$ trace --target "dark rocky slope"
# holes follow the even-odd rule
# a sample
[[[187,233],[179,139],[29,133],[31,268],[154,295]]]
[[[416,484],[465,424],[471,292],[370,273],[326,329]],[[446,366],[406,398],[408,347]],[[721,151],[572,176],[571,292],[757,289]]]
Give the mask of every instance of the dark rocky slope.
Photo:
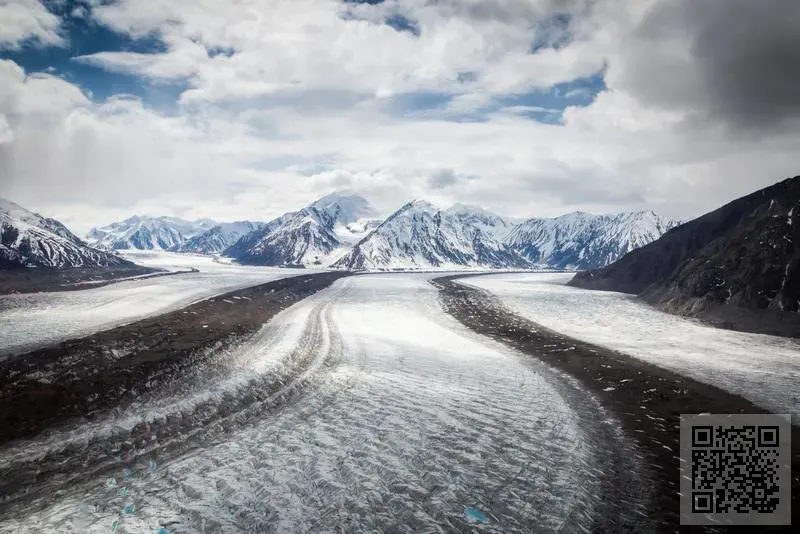
[[[733,201],[718,209],[673,229],[654,242],[631,252],[605,268],[578,273],[571,282],[573,286],[638,294],[646,301],[669,312],[701,318],[719,326],[757,332],[800,337],[800,250],[796,245],[800,240],[800,175]]]

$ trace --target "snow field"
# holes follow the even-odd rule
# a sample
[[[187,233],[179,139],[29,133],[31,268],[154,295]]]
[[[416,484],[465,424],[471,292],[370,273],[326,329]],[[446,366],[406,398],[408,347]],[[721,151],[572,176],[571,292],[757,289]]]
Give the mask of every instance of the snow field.
[[[183,271],[194,267],[201,271],[137,280],[130,280],[100,287],[74,291],[7,295],[0,296],[0,358],[63,340],[80,337],[147,317],[179,309],[197,301],[235,290],[313,271],[308,269],[290,269],[263,267],[246,267],[216,262],[212,257],[171,253],[143,252],[126,256],[141,265],[164,268],[173,271]]]
[[[1,532],[35,532],[56,526],[65,531],[106,532],[116,523],[116,532],[178,532],[305,531],[310,528],[410,532],[431,532],[467,528],[467,521],[485,514],[490,523],[473,525],[487,532],[525,531],[535,525],[545,530],[591,524],[592,488],[594,450],[578,415],[559,392],[542,366],[528,365],[518,354],[472,333],[441,311],[428,275],[361,275],[344,279],[277,315],[251,343],[233,351],[229,381],[198,385],[195,394],[224,395],[306,353],[313,355],[313,364],[291,383],[309,378],[307,393],[276,411],[264,413],[235,430],[215,444],[188,452],[151,470],[144,459],[114,477],[114,481],[99,480],[84,491],[65,492],[43,508],[30,508],[0,522]],[[193,399],[184,393],[136,408],[137,413],[189,410]]]
[[[573,275],[560,273],[524,273],[468,277],[459,282],[487,290],[496,295],[512,310],[524,317],[562,334],[622,352],[653,364],[743,397],[768,410],[800,416],[800,342],[793,339],[731,331],[707,326],[698,321],[662,312],[640,301],[634,296],[612,292],[586,290],[565,285]]]

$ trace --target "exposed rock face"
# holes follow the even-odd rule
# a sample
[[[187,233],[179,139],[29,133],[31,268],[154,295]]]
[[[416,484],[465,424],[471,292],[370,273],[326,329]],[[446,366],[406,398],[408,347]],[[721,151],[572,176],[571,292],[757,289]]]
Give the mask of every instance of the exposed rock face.
[[[190,238],[177,247],[173,249],[177,252],[181,252],[201,254],[215,254],[220,253],[232,245],[242,237],[251,232],[261,229],[265,223],[246,221],[237,221],[228,223],[220,223],[200,234]]]
[[[607,267],[578,273],[570,283],[578,287],[609,290],[638,294],[647,301],[671,312],[695,316],[740,329],[796,336],[800,336],[800,252],[796,244],[800,241],[800,175],[745,196],[701,217],[670,230],[659,239],[626,255]]]
[[[534,218],[517,225],[504,241],[532,263],[560,269],[589,269],[607,265],[631,251],[655,240],[679,222],[661,217],[652,211],[645,211],[598,215],[581,212],[575,212],[551,219]]]
[[[131,265],[133,264],[111,253],[90,247],[73,234],[59,221],[31,212],[12,202],[0,199],[0,269],[14,269],[37,268],[62,269],[81,267],[101,267]]]
[[[508,230],[509,224],[499,217],[484,211],[459,205],[447,210],[441,210],[424,201],[419,200],[407,204],[388,218],[370,234],[362,240],[345,256],[333,266],[357,270],[455,268],[471,267],[476,268],[523,268],[533,266],[519,254],[503,243],[501,238]]]
[[[354,243],[377,226],[374,208],[363,197],[353,194],[333,193],[296,212],[290,212],[243,236],[224,251],[224,255],[244,264],[282,266],[329,265],[347,252]]]

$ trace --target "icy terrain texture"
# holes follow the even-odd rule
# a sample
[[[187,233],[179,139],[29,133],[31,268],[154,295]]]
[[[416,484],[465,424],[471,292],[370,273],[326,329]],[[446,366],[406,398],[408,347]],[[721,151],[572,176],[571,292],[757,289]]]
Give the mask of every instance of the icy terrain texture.
[[[292,366],[295,360],[311,357],[311,364],[252,410],[252,419],[237,428],[233,415],[224,426],[230,430],[221,441],[196,448],[163,463],[147,457],[83,488],[65,489],[39,506],[16,507],[0,519],[0,532],[39,532],[57,527],[66,532],[185,532],[266,532],[345,531],[438,532],[475,528],[485,532],[556,530],[568,523],[573,530],[591,524],[594,500],[601,498],[592,481],[606,467],[595,462],[595,455],[611,445],[595,446],[590,437],[597,434],[583,425],[602,424],[603,417],[581,415],[554,386],[547,367],[471,332],[440,310],[436,292],[425,275],[361,275],[344,279],[275,316],[247,345],[231,349],[228,378],[195,382],[193,392],[166,392],[164,398],[80,427],[64,439],[91,442],[97,435],[108,434],[109,449],[137,419],[186,420],[205,399],[228,404],[260,386],[262,378]],[[15,450],[0,451],[0,462],[26,462],[57,453],[58,435]],[[304,392],[283,405],[279,399],[298,387]],[[164,438],[155,432],[149,446],[155,450]],[[174,438],[192,440],[188,432]],[[614,443],[613,450],[626,450],[622,444]]]
[[[306,270],[260,267],[245,267],[215,262],[211,257],[160,252],[154,253],[126,253],[127,258],[141,265],[179,271],[195,268],[199,271],[117,283],[101,287],[75,291],[5,295],[0,298],[0,356],[17,353],[50,343],[83,336],[142,318],[174,310],[212,296],[277,279],[310,272]]]
[[[621,352],[741,396],[768,410],[800,416],[800,343],[792,339],[726,330],[706,326],[697,321],[658,311],[628,294],[580,289],[564,285],[572,278],[571,274],[526,273],[522,274],[503,274],[465,278],[461,282],[485,289],[500,297],[507,306],[522,316],[560,333]]]

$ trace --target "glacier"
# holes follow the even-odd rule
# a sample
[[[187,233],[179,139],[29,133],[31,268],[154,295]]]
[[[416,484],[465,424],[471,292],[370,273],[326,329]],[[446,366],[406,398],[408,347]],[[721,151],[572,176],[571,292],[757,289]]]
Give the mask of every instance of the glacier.
[[[497,296],[514,312],[559,333],[618,351],[704,383],[716,386],[775,413],[789,413],[800,417],[800,342],[794,339],[725,330],[705,325],[699,321],[661,312],[631,295],[613,292],[580,289],[565,285],[574,275],[558,273],[490,274],[465,278],[459,281],[488,291]]]

